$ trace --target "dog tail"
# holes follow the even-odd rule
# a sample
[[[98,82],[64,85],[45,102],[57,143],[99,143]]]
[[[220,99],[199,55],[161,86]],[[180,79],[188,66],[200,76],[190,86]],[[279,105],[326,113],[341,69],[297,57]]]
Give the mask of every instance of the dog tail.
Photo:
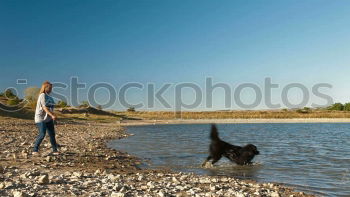
[[[214,140],[219,140],[219,137],[216,125],[214,124],[212,124],[211,128],[210,139],[216,141]]]

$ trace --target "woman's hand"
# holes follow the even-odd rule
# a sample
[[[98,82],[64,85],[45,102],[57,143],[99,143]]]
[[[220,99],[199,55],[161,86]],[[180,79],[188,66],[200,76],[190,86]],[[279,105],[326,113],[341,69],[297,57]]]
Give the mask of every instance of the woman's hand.
[[[54,115],[51,116],[54,121],[58,118]]]

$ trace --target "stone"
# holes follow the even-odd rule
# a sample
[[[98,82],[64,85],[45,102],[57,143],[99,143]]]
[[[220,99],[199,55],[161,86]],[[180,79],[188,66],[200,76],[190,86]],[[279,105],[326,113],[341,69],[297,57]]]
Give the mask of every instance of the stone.
[[[159,191],[158,194],[159,197],[164,197],[166,195],[161,191]]]
[[[145,190],[148,188],[146,185],[142,185],[141,184],[140,189]]]
[[[177,192],[176,197],[188,197],[188,195],[186,193],[182,192],[178,193]]]
[[[117,180],[118,178],[119,177],[112,175],[114,174],[110,174],[106,177],[109,177],[107,178],[113,182]]]
[[[9,188],[13,186],[13,183],[9,181],[5,182],[4,181],[4,185],[5,187],[3,188]]]
[[[48,162],[51,162],[52,161],[52,157],[51,156],[47,156],[45,160]]]
[[[280,197],[280,194],[276,191],[272,192],[270,194],[271,197]]]
[[[21,153],[22,157],[26,159],[28,159],[28,154],[24,149]]]
[[[140,181],[144,180],[143,179],[143,176],[141,175],[139,175],[137,180]]]
[[[153,188],[155,187],[153,183],[152,182],[148,182],[147,185],[148,187],[152,189]]]
[[[38,180],[38,183],[41,184],[49,184],[49,176],[47,174],[43,174],[45,175],[40,176]]]
[[[119,191],[122,187],[123,186],[118,183],[117,183],[113,186],[113,190]]]
[[[21,191],[14,191],[13,194],[14,197],[26,197],[29,196],[25,193]]]
[[[184,190],[184,187],[179,185],[175,187],[177,189],[181,191]]]
[[[211,183],[210,188],[211,189],[209,190],[214,191],[218,189],[216,185],[212,185]]]
[[[105,178],[100,181],[104,184],[106,184],[108,181],[108,179],[105,179]]]
[[[96,170],[94,174],[97,175],[101,174],[101,170],[99,169],[97,170]]]
[[[211,183],[210,179],[206,178],[202,178],[198,181],[203,184],[207,183]]]
[[[244,197],[246,196],[242,193],[238,192],[233,192],[233,196],[240,197]]]
[[[128,191],[128,188],[125,186],[121,187],[122,188],[118,191],[121,193]]]
[[[40,172],[36,170],[34,171],[29,173],[30,176],[40,176]]]
[[[180,181],[177,180],[175,176],[174,178],[173,176],[172,181],[173,182],[176,184],[180,184]]]
[[[118,192],[111,192],[113,193],[109,196],[112,197],[123,197],[126,195],[124,193]]]
[[[20,177],[22,179],[26,179],[27,177],[27,173],[23,174],[21,174]]]
[[[84,175],[80,172],[73,172],[72,175],[74,177],[80,178]]]

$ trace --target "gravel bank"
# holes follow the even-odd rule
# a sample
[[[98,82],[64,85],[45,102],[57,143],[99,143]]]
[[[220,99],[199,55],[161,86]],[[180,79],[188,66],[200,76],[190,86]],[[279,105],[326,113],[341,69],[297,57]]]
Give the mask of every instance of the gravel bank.
[[[122,152],[106,148],[106,141],[111,139],[127,137],[127,133],[116,124],[91,123],[78,121],[60,122],[56,128],[57,141],[61,146],[60,150],[61,154],[57,156],[50,154],[50,145],[47,138],[42,144],[40,157],[31,155],[32,145],[37,134],[37,130],[32,121],[7,118],[0,121],[0,140],[2,144],[0,148],[0,196],[114,196],[236,196],[270,196],[274,197],[283,196],[311,196],[300,192],[295,192],[291,189],[277,184],[267,183],[257,183],[253,181],[241,180],[229,177],[205,176],[183,173],[179,173],[157,170],[143,170],[138,168],[139,159]]]

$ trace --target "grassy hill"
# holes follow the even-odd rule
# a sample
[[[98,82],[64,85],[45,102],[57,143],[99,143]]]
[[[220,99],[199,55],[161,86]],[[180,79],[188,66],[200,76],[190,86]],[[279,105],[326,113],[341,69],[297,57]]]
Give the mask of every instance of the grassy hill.
[[[89,107],[83,107],[77,108],[71,107],[57,108],[55,111],[59,119],[76,119],[89,121],[106,122],[113,122],[127,119],[136,120],[144,119],[145,120],[159,120],[184,119],[271,119],[312,118],[350,118],[350,111],[345,111],[321,109],[310,109],[308,108],[292,110],[258,110],[214,111],[181,112],[165,111],[107,111],[88,106]],[[0,116],[5,117],[11,117],[25,119],[34,119],[34,110],[30,108],[21,105],[15,106],[8,106],[0,103]]]

